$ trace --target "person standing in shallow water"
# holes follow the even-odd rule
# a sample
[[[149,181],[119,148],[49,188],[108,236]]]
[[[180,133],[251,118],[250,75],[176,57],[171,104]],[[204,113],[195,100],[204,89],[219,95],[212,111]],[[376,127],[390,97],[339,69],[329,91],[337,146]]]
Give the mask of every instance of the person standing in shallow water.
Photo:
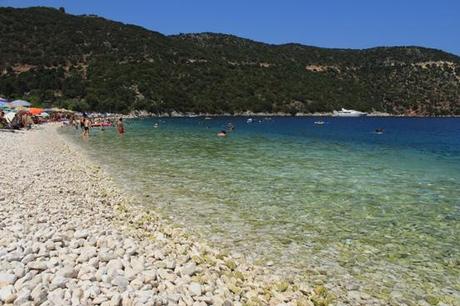
[[[123,120],[124,119],[120,118],[119,119],[116,124],[118,133],[120,136],[124,134],[125,130]]]
[[[80,118],[80,126],[81,130],[84,130],[84,127],[85,117],[81,117],[83,118]]]
[[[88,139],[89,135],[89,130],[91,126],[91,122],[88,118],[84,118],[83,121],[83,129],[84,129],[83,133],[83,137],[87,137]]]

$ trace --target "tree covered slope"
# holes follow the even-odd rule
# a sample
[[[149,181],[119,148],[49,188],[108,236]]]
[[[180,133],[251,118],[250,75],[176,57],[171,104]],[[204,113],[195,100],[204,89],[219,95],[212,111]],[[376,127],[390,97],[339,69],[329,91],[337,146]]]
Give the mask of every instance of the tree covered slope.
[[[28,99],[46,105],[56,105],[82,110],[90,110],[126,112],[137,109],[158,112],[186,112],[237,113],[246,111],[261,112],[325,112],[343,107],[367,111],[382,111],[397,114],[441,115],[460,114],[460,57],[442,51],[412,46],[400,47],[383,47],[361,50],[320,48],[296,44],[270,45],[229,35],[206,33],[167,36],[140,27],[107,20],[93,15],[75,16],[56,9],[38,7],[25,9],[0,8],[0,96]]]

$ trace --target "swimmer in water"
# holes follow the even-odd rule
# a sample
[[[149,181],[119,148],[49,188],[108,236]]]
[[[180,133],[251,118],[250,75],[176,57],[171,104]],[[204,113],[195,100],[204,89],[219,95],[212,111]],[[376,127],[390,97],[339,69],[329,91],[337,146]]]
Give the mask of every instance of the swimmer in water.
[[[234,130],[235,128],[233,124],[232,123],[228,123],[226,127],[226,130],[230,132]]]
[[[216,136],[223,137],[227,136],[227,132],[225,130],[222,130],[216,134],[218,135]]]

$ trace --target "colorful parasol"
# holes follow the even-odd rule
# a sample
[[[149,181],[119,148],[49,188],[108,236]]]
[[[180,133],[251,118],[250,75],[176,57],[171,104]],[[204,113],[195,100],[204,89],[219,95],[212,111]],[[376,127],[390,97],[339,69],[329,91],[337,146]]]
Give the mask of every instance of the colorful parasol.
[[[30,107],[31,105],[31,103],[27,101],[21,100],[15,100],[9,104],[11,105],[9,106],[14,107]]]
[[[37,115],[41,114],[44,110],[41,108],[30,108],[28,109],[29,113],[31,113],[33,115]]]

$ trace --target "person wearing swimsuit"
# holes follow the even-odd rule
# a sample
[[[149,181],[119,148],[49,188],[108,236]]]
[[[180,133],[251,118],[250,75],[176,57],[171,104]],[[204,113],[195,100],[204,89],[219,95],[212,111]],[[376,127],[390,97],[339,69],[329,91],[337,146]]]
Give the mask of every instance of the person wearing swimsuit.
[[[123,135],[125,131],[123,120],[124,119],[120,118],[119,119],[117,123],[117,130],[119,135]]]

